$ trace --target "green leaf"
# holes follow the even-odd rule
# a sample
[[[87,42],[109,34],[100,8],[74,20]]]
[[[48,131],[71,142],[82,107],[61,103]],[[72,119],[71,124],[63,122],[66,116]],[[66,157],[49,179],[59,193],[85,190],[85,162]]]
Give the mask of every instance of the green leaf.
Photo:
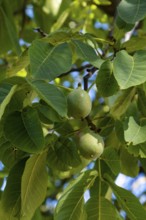
[[[91,47],[91,46],[87,44],[82,42],[83,41],[77,40],[72,40],[72,41],[75,46],[75,47],[78,57],[84,61],[88,61],[93,65],[96,67],[100,67],[100,66],[103,61],[100,59],[99,58],[95,51],[95,49]]]
[[[130,87],[138,85],[144,83],[146,80],[146,73],[145,75],[146,67],[146,62],[145,64],[146,56],[146,52],[144,51],[139,51],[134,54],[134,56],[130,56],[125,50],[121,50],[123,51],[118,52],[115,59],[114,60],[114,64],[113,62],[114,67],[113,69],[114,75],[121,89],[126,89]]]
[[[106,148],[105,148],[103,153],[102,158],[107,164],[110,168],[114,175],[115,173],[115,175],[119,174],[120,170],[120,159],[118,154],[116,150],[112,147],[108,147]]]
[[[5,166],[9,169],[22,158],[26,155],[25,153],[17,149],[15,149],[15,147],[8,141],[3,137],[1,137],[0,140],[0,159]]]
[[[24,51],[13,65],[7,69],[7,74],[10,76],[16,75],[17,73],[28,66],[29,64],[28,49]]]
[[[26,118],[24,119],[24,112],[20,113],[22,112],[17,111],[12,113],[7,116],[4,122],[4,132],[6,139],[8,139],[15,147],[20,149],[20,150],[32,153],[40,152],[44,146],[44,140],[42,136],[42,131],[41,126],[36,110],[35,111],[34,109],[29,112],[30,114],[29,116],[27,112],[25,116]],[[31,117],[32,115],[32,119]],[[36,137],[36,141],[35,139]]]
[[[14,85],[14,86],[8,83],[4,83],[0,84],[0,104],[1,102],[0,107],[0,121],[4,113],[6,107],[10,101],[17,88],[17,85]]]
[[[112,96],[112,95],[118,91],[119,87],[116,80],[115,79],[114,75],[113,74],[113,67],[112,62],[111,62],[107,60],[107,61],[104,62],[101,66],[98,72],[97,79],[96,77],[96,82],[97,88],[100,94],[104,97]]]
[[[94,195],[88,200],[85,207],[86,207],[87,214],[88,216],[88,220],[96,220],[98,219],[103,220],[107,220],[107,216],[108,216],[108,220],[120,220],[121,218],[113,204],[108,200],[105,198],[100,196],[98,197]]]
[[[53,143],[54,145],[49,148],[47,159],[48,161],[48,165],[52,167],[53,169],[64,170],[64,171],[67,170],[71,169],[73,167],[77,167],[81,162],[78,152],[78,150],[74,141],[68,138],[61,138],[57,140]]]
[[[130,143],[134,145],[140,144],[141,143],[146,142],[146,125],[142,126],[137,124],[133,117],[130,117],[128,123],[126,124],[125,125],[124,133],[125,141],[128,142],[129,145]]]
[[[122,148],[120,154],[121,170],[122,173],[128,176],[135,177],[137,176],[139,171],[138,162],[137,158],[136,158],[127,151],[127,149],[122,146]]]
[[[40,103],[36,106],[36,110],[37,109],[41,119],[41,115],[42,116],[47,120],[51,121],[52,122],[61,122],[63,120],[61,116],[52,108],[49,106],[45,104],[47,103]]]
[[[30,64],[31,73],[33,78],[38,79],[46,79],[50,81],[55,79],[59,75],[68,71],[71,69],[72,61],[72,56],[70,48],[67,43],[64,43],[54,46],[48,43],[38,40],[37,40],[33,42],[29,50]]]
[[[142,116],[146,117],[146,95],[144,91],[140,89],[137,90],[138,94],[138,99],[137,104],[138,108],[142,115]]]
[[[34,155],[27,160],[25,168],[22,176],[21,189],[21,219],[31,219],[34,214],[35,210],[38,208],[45,198],[47,190],[48,177],[46,169],[46,152],[41,153],[43,154]]]
[[[122,44],[122,47],[127,49],[125,50],[130,53],[140,50],[141,50],[145,49],[145,45],[146,37],[144,36],[137,37],[139,36],[135,37],[133,37],[129,40]]]
[[[135,94],[135,88],[131,89],[129,89],[122,92],[122,94],[118,97],[114,103],[114,104],[111,108],[110,113],[111,115],[118,119],[119,118],[125,113],[131,103],[132,100]]]
[[[133,24],[138,21],[142,20],[146,15],[146,1],[144,0],[122,0],[117,8],[119,16],[126,22],[129,23]]]
[[[25,128],[30,137],[33,142],[37,147],[38,148],[43,148],[44,146],[44,139],[43,132],[40,121],[39,122],[39,118],[37,112],[34,108],[30,107],[28,107],[24,109],[21,115]]]
[[[134,155],[134,156],[138,157],[138,156],[142,158],[146,158],[146,142],[136,145],[129,145],[128,144],[127,149],[129,153]]]
[[[1,34],[0,38],[1,42],[6,42],[2,45],[7,45],[8,42],[9,47],[6,46],[6,50],[11,49],[12,47],[14,48],[16,53],[18,54],[16,55],[20,55],[21,51],[21,49],[19,43],[19,42],[15,28],[13,20],[13,17],[10,16],[11,12],[9,5],[10,4],[6,1],[5,0],[6,7],[4,7],[8,10],[5,12],[1,7],[0,10],[0,16],[2,19],[2,24],[0,26],[4,28],[1,31],[2,34]],[[4,52],[6,52],[5,50]]]
[[[67,113],[67,102],[66,98],[61,90],[58,89],[55,85],[49,84],[47,82],[40,80],[35,81],[29,82],[30,84],[42,99],[57,112],[60,116],[65,117],[66,117]]]
[[[89,170],[84,172],[69,184],[62,195],[59,201],[55,210],[54,220],[64,220],[69,219],[67,220],[72,220],[77,219],[75,220],[80,220],[84,210],[83,204],[84,206],[83,199],[85,190],[89,189],[93,183],[97,175],[97,172],[92,170]]]
[[[134,26],[133,24],[130,24],[126,22],[120,17],[117,15],[115,23],[118,28],[118,29],[120,32],[119,36],[122,32],[123,34],[122,35],[127,32],[131,30]]]
[[[20,160],[11,170],[8,177],[6,187],[2,196],[2,209],[5,214],[5,219],[13,219],[11,220],[18,219],[19,216],[20,218],[21,200],[21,180],[25,165],[26,159],[25,157],[24,159]]]
[[[142,205],[140,203],[138,199],[130,192],[129,191],[117,186],[108,174],[106,174],[105,177],[108,183],[112,189],[114,193],[117,198],[118,202],[121,206],[126,212],[129,218],[129,219],[136,220],[141,220],[146,219],[146,212]]]

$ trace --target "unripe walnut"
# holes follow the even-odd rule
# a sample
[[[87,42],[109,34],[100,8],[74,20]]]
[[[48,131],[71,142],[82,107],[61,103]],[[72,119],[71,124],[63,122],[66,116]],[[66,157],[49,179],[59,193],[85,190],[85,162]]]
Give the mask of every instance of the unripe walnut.
[[[87,131],[84,133],[79,134],[77,143],[78,145],[79,150],[82,156],[86,158],[87,159],[96,159],[100,157],[104,150],[104,143],[103,139],[99,134],[95,133],[92,131]]]
[[[89,115],[90,112],[92,107],[92,103],[90,97],[88,93],[80,88],[76,88],[78,89],[75,89],[71,92],[69,94],[67,98],[68,110],[68,116],[70,117],[74,117],[76,119],[84,118]]]

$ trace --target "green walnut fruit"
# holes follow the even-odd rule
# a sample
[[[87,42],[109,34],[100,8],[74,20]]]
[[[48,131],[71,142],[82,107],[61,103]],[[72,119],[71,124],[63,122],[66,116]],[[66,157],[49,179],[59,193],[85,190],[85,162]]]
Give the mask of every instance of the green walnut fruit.
[[[92,103],[89,95],[86,91],[81,89],[82,88],[78,88],[76,89],[75,89],[71,92],[69,94],[67,98],[68,110],[68,116],[70,117],[74,117],[76,119],[84,118],[89,115],[90,112],[92,107]]]
[[[104,142],[102,137],[98,134],[91,131],[90,131],[83,133],[79,134],[78,139],[78,147],[81,154],[84,158],[89,159],[94,159],[92,160],[99,158],[102,153],[103,153],[104,149]]]

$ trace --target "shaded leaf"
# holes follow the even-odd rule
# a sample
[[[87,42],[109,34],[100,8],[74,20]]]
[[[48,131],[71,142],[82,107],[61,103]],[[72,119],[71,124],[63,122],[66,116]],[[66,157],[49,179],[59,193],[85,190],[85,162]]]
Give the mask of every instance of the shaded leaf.
[[[2,208],[5,214],[5,217],[7,217],[7,219],[18,219],[19,216],[20,218],[21,202],[21,180],[25,165],[26,159],[25,157],[24,159],[18,162],[11,170],[8,177],[6,187],[2,196]]]
[[[145,118],[146,116],[146,96],[144,91],[140,89],[138,89],[137,93],[138,91],[138,101],[137,102],[138,108],[141,113]]]
[[[81,161],[79,156],[77,147],[74,141],[68,138],[61,138],[56,141],[54,145],[55,146],[50,147],[48,153],[48,158],[47,156],[48,162],[48,163],[52,168],[60,170],[68,170],[72,168],[73,167],[78,167],[76,166],[80,165]]]
[[[82,215],[84,210],[83,206],[84,204],[83,199],[85,190],[89,189],[93,183],[97,175],[97,172],[92,170],[89,170],[84,172],[69,184],[65,190],[59,201],[55,210],[54,220],[67,220],[65,219],[71,220],[75,220],[73,219],[79,220]]]
[[[21,219],[31,219],[34,214],[35,211],[43,201],[46,195],[46,194],[48,179],[46,168],[46,152],[43,153],[38,155],[34,155],[27,160],[25,168],[23,173],[21,187]]]
[[[105,147],[103,154],[102,153],[102,158],[110,168],[113,173],[113,174],[117,175],[120,171],[121,167],[120,169],[120,159],[118,154],[116,150],[112,147],[107,147],[106,149]]]
[[[54,79],[61,74],[66,72],[70,70],[71,69],[72,61],[72,56],[70,48],[67,43],[63,43],[55,46],[52,46],[51,44],[38,40],[37,40],[33,42],[29,50],[30,64],[31,73],[34,79],[46,79],[50,81]]]
[[[127,23],[121,18],[120,17],[118,14],[116,17],[114,32],[114,35],[115,39],[119,40],[120,39],[123,37],[125,33],[131,30],[134,26],[134,24],[131,24]]]
[[[133,220],[142,220],[146,218],[146,212],[142,205],[140,203],[138,199],[130,192],[129,191],[122,188],[116,185],[109,175],[107,174],[106,173],[105,177],[108,183],[111,187],[114,193],[117,198],[118,202],[121,206],[126,212],[129,218]]]
[[[145,75],[146,65],[145,61],[146,59],[146,52],[144,51],[139,51],[134,54],[134,56],[130,56],[124,49],[116,54],[116,58],[114,59],[113,68],[114,75],[121,89],[126,89],[130,87],[138,85],[144,83],[146,80],[146,73]]]
[[[67,114],[67,102],[66,98],[61,90],[58,89],[55,85],[49,84],[47,82],[40,80],[35,81],[29,82],[30,84],[42,99],[57,112],[60,116],[65,117]]]
[[[28,107],[24,109],[21,115],[25,128],[31,139],[38,149],[39,148],[43,148],[44,146],[44,137],[42,128],[37,112],[34,108],[30,107]]]
[[[117,9],[118,11],[119,16],[126,22],[129,23],[133,24],[138,21],[142,19],[146,16],[146,10],[145,12],[146,7],[146,3],[145,0],[131,0],[133,1],[129,0],[122,0],[119,5]]]
[[[17,149],[8,141],[3,137],[1,137],[0,140],[0,159],[5,166],[9,169],[22,158],[26,155],[25,153]]]
[[[16,111],[7,116],[4,122],[4,132],[6,139],[8,139],[15,147],[21,149],[19,150],[25,151],[30,153],[34,153],[39,152],[41,151],[44,144],[42,141],[42,133],[39,123],[40,123],[38,117],[35,113],[35,110],[33,114],[33,116],[30,121],[31,122],[26,121],[28,120],[27,117],[24,125],[24,123],[22,118],[23,113]],[[39,140],[39,145],[34,139],[34,135],[35,136],[42,142],[40,146],[40,142]],[[28,129],[28,124],[31,123],[32,127],[29,127]],[[34,132],[32,134],[30,131],[30,130]],[[39,134],[41,138],[39,139]],[[28,123],[27,126],[25,124]],[[28,132],[29,130],[29,134]]]
[[[45,118],[52,122],[61,122],[63,120],[60,116],[54,109],[49,106],[46,105],[46,103],[38,103],[40,104],[36,106],[36,110],[37,109],[41,119],[41,115]]]
[[[72,41],[75,46],[77,54],[79,58],[85,61],[89,61],[90,63],[96,67],[100,67],[100,66],[103,61],[103,60],[100,59],[93,48],[90,45],[86,44],[79,40],[72,40]]]
[[[124,174],[128,176],[135,177],[138,175],[139,169],[138,162],[137,158],[136,158],[128,152],[126,148],[122,147],[120,154],[121,171]]]
[[[131,89],[129,89],[122,92],[122,94],[118,97],[114,103],[115,104],[111,107],[110,114],[112,115],[116,118],[118,119],[119,118],[125,113],[131,103],[132,100],[135,94],[135,88]]]
[[[104,62],[101,66],[98,72],[97,79],[96,77],[96,82],[97,88],[99,92],[103,97],[107,97],[112,95],[118,91],[119,87],[116,80],[115,79],[114,75],[113,74],[113,67],[112,62],[111,62],[107,60],[107,61]]]

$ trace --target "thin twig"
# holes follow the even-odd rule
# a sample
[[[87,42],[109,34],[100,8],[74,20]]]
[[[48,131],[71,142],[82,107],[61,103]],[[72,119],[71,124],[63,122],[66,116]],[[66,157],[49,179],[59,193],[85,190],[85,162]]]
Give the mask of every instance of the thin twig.
[[[73,72],[79,72],[87,68],[89,68],[93,66],[91,64],[87,64],[78,68],[73,68],[66,72],[61,74],[61,75],[58,76],[58,78],[64,77],[65,76]]]
[[[43,31],[40,27],[36,27],[38,28],[33,28],[33,30],[39,33],[41,33],[39,34],[43,37],[47,37],[49,35]]]

